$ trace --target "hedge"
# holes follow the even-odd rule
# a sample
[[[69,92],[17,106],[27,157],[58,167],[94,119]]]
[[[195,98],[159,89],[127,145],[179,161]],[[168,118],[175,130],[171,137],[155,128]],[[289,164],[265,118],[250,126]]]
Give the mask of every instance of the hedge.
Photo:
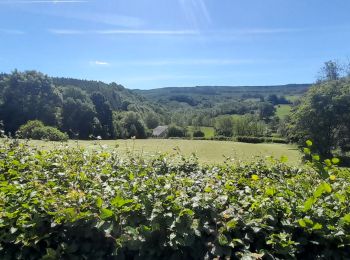
[[[0,259],[220,259],[350,259],[350,194],[349,189],[350,173],[348,169],[339,169],[333,165],[337,159],[314,163],[315,169],[308,167],[298,168],[290,167],[279,161],[242,163],[218,166],[201,166],[192,158],[166,158],[162,156],[146,161],[142,158],[132,158],[122,161],[116,152],[109,153],[99,150],[90,152],[69,148],[57,147],[49,151],[41,151],[22,144],[17,145],[10,141],[3,141],[0,146]]]

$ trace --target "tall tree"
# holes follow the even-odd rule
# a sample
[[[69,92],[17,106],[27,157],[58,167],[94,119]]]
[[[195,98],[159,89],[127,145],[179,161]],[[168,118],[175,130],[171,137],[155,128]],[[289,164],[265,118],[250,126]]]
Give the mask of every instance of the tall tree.
[[[320,82],[324,81],[339,80],[342,75],[343,70],[342,65],[341,65],[336,61],[332,60],[328,60],[330,61],[325,62],[319,73],[320,74],[318,80]]]
[[[29,120],[33,120],[37,119],[43,122],[47,125],[60,126],[61,122],[61,116],[62,98],[58,90],[54,87],[50,78],[44,74],[34,71],[28,71],[23,73],[15,71],[4,79],[5,85],[3,92],[3,102],[0,108],[0,120],[3,120],[5,131],[13,133],[18,130],[18,128]]]
[[[315,85],[308,92],[291,116],[290,123],[287,130],[289,138],[293,141],[297,141],[302,144],[308,139],[311,139],[319,153],[324,156],[329,157],[335,149],[339,148],[344,149],[344,145],[349,145],[350,139],[350,79],[342,79],[335,81],[330,81]]]
[[[228,116],[222,116],[217,118],[215,124],[215,128],[216,132],[218,135],[222,135],[227,137],[231,137],[233,134],[233,121],[232,117],[227,115]]]
[[[104,138],[113,138],[114,136],[113,121],[113,113],[111,108],[108,102],[104,96],[100,93],[96,92],[91,95],[91,99],[95,107],[95,109],[97,113],[97,117],[99,121],[101,124],[102,129],[101,136]]]
[[[91,135],[97,135],[101,134],[96,130],[100,130],[99,124],[99,120],[96,118],[97,114],[94,108],[94,106],[91,100],[84,90],[73,87],[68,87],[63,90],[63,95],[64,99],[63,103],[62,120],[62,129],[66,132],[72,137],[78,135],[79,138],[86,139]]]

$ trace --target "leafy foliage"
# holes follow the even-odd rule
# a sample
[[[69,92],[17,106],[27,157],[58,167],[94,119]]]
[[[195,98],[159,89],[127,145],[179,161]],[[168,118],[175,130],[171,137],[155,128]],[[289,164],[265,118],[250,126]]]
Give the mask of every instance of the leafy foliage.
[[[108,153],[100,150],[92,152],[61,147],[48,151],[41,151],[23,144],[18,145],[10,140],[4,140],[0,146],[0,259],[72,259],[76,258],[97,259],[179,259],[228,258],[305,259],[326,258],[346,259],[350,258],[350,210],[349,206],[350,192],[349,186],[350,176],[349,169],[328,168],[331,178],[323,178],[318,171],[307,167],[298,169],[271,159],[268,163],[258,162],[218,166],[199,166],[194,158],[166,158],[162,155],[149,161],[135,158],[126,161],[120,159],[116,152]]]
[[[53,78],[35,71],[30,71],[22,72],[14,71],[12,74],[0,74],[0,120],[3,121],[6,134],[10,133],[13,134],[18,130],[20,126],[31,120],[39,120],[47,125],[55,127],[69,134],[70,138],[88,139],[92,137],[100,136],[104,139],[110,139],[118,137],[126,137],[129,133],[131,129],[124,129],[122,122],[115,121],[114,113],[121,114],[122,118],[128,112],[133,112],[137,114],[141,123],[146,117],[150,127],[165,119],[163,107],[155,105],[136,94],[115,83],[106,84],[102,82],[63,78]],[[138,137],[143,138],[147,135],[142,133]],[[154,115],[153,119],[147,115]]]
[[[34,121],[29,121],[25,124],[20,127],[18,132],[17,132],[19,137],[27,139],[43,140],[58,141],[66,141],[68,140],[68,136],[67,134],[60,131],[56,128],[48,126],[45,126],[42,122],[37,120],[32,120]]]
[[[321,83],[312,87],[307,93],[293,113],[290,118],[286,133],[290,140],[302,144],[309,139],[314,141],[314,147],[321,156],[329,157],[337,148],[346,151],[349,143],[350,137],[350,78],[345,78],[340,80]]]
[[[169,126],[167,133],[167,137],[184,137],[186,136],[186,132],[184,128],[174,125],[170,125],[172,126]]]

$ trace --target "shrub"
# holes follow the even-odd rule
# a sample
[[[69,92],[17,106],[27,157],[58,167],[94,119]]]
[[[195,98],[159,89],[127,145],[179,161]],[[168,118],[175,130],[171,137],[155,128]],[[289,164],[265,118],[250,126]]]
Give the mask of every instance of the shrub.
[[[217,135],[211,138],[212,140],[223,141],[232,141],[232,138],[227,136],[221,135]]]
[[[65,148],[57,148],[44,152],[22,145],[17,146],[3,141],[0,145],[0,174],[1,178],[0,193],[1,234],[0,243],[0,259],[215,259],[350,259],[350,215],[349,194],[350,170],[335,168],[330,164],[338,162],[334,158],[313,169],[309,167],[301,168],[290,167],[277,161],[244,163],[219,166],[201,166],[193,159],[182,158],[176,161],[160,156],[149,161],[133,158],[122,160],[116,152],[97,151],[91,152]],[[330,177],[322,177],[317,170],[331,170]]]
[[[284,144],[288,143],[288,141],[282,138],[270,137],[262,137],[244,136],[238,136],[234,139],[238,142],[253,143],[280,143]]]
[[[41,121],[37,120],[30,120],[25,124],[20,127],[17,133],[20,136],[18,137],[29,139],[29,138],[33,138],[33,133],[34,129],[44,127],[44,125]]]
[[[235,138],[237,142],[254,143],[263,143],[265,142],[265,138],[261,137],[245,136],[238,136]]]
[[[33,131],[32,136],[33,139],[41,140],[60,141],[66,141],[68,140],[68,136],[67,134],[60,131],[56,128],[48,126],[44,126],[44,127],[35,128]]]
[[[200,130],[197,130],[193,132],[193,137],[204,137],[205,135],[205,133]]]
[[[283,138],[278,138],[275,137],[271,138],[271,142],[273,143],[277,143],[286,144],[289,142],[287,140]]]
[[[67,134],[62,132],[56,128],[49,126],[44,126],[44,125],[41,121],[35,120],[33,121],[29,121],[24,125],[21,126],[18,132],[19,137],[30,139],[28,138],[39,140],[61,141],[66,141],[68,140],[68,136]]]
[[[186,135],[185,131],[184,129],[180,127],[175,125],[171,125],[170,127],[169,125],[167,136],[170,137],[185,137]]]

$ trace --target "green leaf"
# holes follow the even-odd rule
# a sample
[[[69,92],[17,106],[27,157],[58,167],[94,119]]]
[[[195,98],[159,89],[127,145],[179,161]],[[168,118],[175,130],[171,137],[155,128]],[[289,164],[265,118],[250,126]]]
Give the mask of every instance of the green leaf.
[[[332,192],[332,188],[328,183],[324,182],[322,182],[317,188],[315,192],[314,193],[314,197],[316,198],[320,197],[323,193],[330,193]]]
[[[226,225],[227,230],[229,230],[229,231],[235,228],[237,224],[237,221],[233,220],[231,220],[227,222]]]
[[[304,219],[299,219],[298,222],[301,227],[306,227],[306,221],[305,223]]]
[[[101,213],[100,215],[101,219],[105,220],[106,219],[111,218],[109,217],[113,216],[113,211],[110,210],[106,208],[101,208],[100,213]]]
[[[313,205],[315,201],[315,198],[314,197],[310,197],[309,200],[308,198],[304,204],[304,211],[306,211],[310,210]]]
[[[311,150],[308,148],[304,148],[303,150],[305,154],[310,155],[311,154]]]
[[[331,160],[327,159],[325,161],[324,159],[324,163],[329,167],[330,166],[332,166],[332,164]]]
[[[306,143],[307,146],[310,147],[313,145],[312,141],[311,140],[307,140]]]
[[[320,161],[320,156],[316,154],[317,155],[314,155],[312,156],[313,160],[318,161]]]
[[[349,224],[350,224],[350,214],[346,214],[342,219],[344,223]]]
[[[227,238],[224,234],[219,234],[218,239],[219,244],[223,246],[227,245],[229,242]]]
[[[99,208],[101,208],[103,203],[103,201],[99,196],[96,200],[96,206]]]
[[[332,158],[332,163],[336,165],[337,164],[341,161],[337,158]]]
[[[321,225],[323,224],[317,223],[311,228],[314,230],[318,230],[322,229],[323,226]]]
[[[125,199],[120,196],[117,196],[111,200],[111,205],[115,207],[120,208],[125,205],[133,202],[133,200],[131,199]]]
[[[183,209],[180,213],[179,215],[181,216],[186,215],[188,215],[193,216],[194,214],[194,212],[190,209]]]

